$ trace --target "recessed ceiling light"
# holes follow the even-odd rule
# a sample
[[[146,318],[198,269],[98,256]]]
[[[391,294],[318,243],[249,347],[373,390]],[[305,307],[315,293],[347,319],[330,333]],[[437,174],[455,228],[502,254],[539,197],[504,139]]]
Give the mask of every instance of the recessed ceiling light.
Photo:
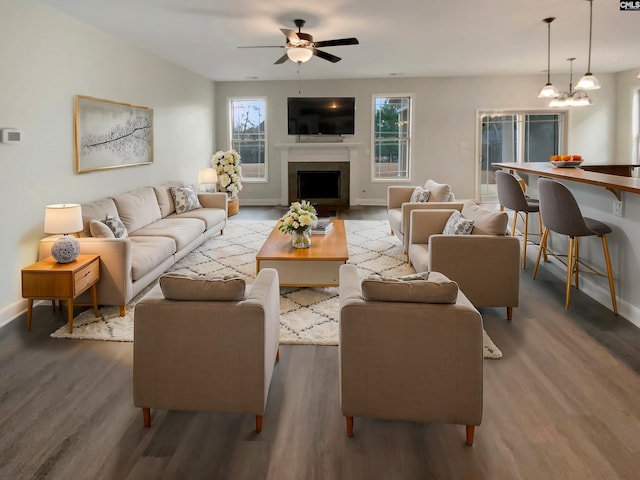
[[[390,76],[400,76],[404,74],[400,73],[392,72],[391,74],[390,72]]]
[[[254,80],[258,79],[258,76],[246,76],[245,79],[250,80]]]

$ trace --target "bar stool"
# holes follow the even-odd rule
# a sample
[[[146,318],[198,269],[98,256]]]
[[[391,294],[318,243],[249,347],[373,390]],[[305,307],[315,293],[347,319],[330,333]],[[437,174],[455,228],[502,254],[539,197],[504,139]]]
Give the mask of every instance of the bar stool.
[[[524,216],[523,248],[522,259],[522,268],[526,269],[526,253],[528,237],[528,227],[529,213],[538,213],[539,232],[542,232],[542,222],[539,207],[539,200],[530,198],[526,196],[518,180],[512,175],[499,169],[496,173],[496,181],[499,200],[502,206],[514,211],[512,231],[512,236],[515,236],[516,224],[518,213],[523,212]]]
[[[612,232],[611,228],[603,222],[583,216],[575,199],[567,187],[560,183],[549,179],[539,178],[538,185],[540,204],[540,211],[545,228],[542,237],[536,263],[533,274],[535,280],[536,275],[542,253],[546,253],[548,236],[550,231],[569,236],[567,260],[566,297],[565,309],[570,307],[570,291],[573,276],[576,288],[579,288],[579,237],[596,235],[601,238],[605,260],[613,310],[614,314],[618,314],[616,297],[609,251],[605,235]],[[587,266],[593,273],[602,274]]]

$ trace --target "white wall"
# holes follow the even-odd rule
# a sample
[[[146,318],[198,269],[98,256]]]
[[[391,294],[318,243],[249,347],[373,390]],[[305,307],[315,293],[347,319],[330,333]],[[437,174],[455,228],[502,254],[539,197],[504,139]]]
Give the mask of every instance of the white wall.
[[[358,182],[356,204],[384,204],[388,182],[371,182],[371,118],[373,94],[413,94],[415,99],[413,122],[413,163],[410,184],[423,184],[427,177],[451,184],[458,198],[474,198],[476,194],[476,109],[544,109],[548,102],[537,98],[537,93],[545,81],[544,74],[525,76],[401,78],[319,81],[301,81],[302,96],[356,96],[356,133],[347,141],[361,143],[357,169],[364,174],[350,180]],[[287,135],[286,108],[286,97],[298,95],[298,80],[275,82],[216,82],[216,137],[219,141],[215,148],[228,149],[228,116],[226,108],[229,97],[267,97],[267,119],[269,184],[244,183],[245,187],[240,196],[240,202],[246,204],[278,204],[280,196],[280,151],[274,144],[292,142],[294,138]],[[591,94],[595,105],[582,109],[574,109],[569,112],[569,137],[568,152],[582,154],[591,162],[615,162],[616,92],[614,75],[597,75],[604,88]],[[569,79],[559,75],[553,80],[557,86],[568,89]]]
[[[616,106],[617,122],[618,128],[616,129],[617,137],[617,163],[638,163],[637,141],[634,137],[634,129],[638,129],[640,118],[634,118],[632,107],[634,99],[638,102],[637,96],[640,95],[640,79],[636,77],[640,71],[640,67],[632,70],[621,72],[616,75],[617,87],[617,99]]]
[[[3,200],[0,243],[0,325],[25,308],[20,289],[20,269],[37,260],[37,244],[43,233],[44,206],[51,203],[73,202],[80,203],[123,192],[142,186],[173,179],[196,182],[198,169],[209,165],[213,144],[214,85],[211,81],[149,54],[119,39],[29,0],[0,0],[0,44],[4,47],[0,68],[0,128],[13,127],[22,131],[23,142],[16,144],[0,144],[0,182]],[[154,164],[81,174],[74,174],[73,100],[76,93],[154,108]]]

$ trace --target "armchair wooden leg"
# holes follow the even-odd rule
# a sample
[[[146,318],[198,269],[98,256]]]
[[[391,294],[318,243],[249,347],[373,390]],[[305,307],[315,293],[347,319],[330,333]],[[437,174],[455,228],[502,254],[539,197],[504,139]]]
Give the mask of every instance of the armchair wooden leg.
[[[256,428],[256,432],[259,433],[262,431],[263,416],[261,415],[256,415],[255,422]]]
[[[142,408],[144,425],[145,428],[150,428],[151,424],[150,408]]]
[[[280,360],[280,353],[279,346],[276,353],[276,359],[275,357],[276,362],[279,362]]]
[[[466,425],[466,443],[469,447],[473,445],[475,429],[475,426],[471,425]]]
[[[513,311],[513,307],[509,306],[507,308],[507,318],[510,322],[512,319]]]
[[[126,315],[126,305],[121,305],[119,314],[122,318],[123,317]]]
[[[353,416],[347,416],[345,417],[346,421],[346,425],[347,435],[348,437],[352,437],[353,435],[353,423],[354,421]]]

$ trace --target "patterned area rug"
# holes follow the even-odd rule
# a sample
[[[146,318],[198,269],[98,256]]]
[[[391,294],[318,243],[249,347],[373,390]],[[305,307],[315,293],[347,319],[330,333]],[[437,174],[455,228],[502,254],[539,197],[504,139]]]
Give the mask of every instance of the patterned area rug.
[[[244,278],[250,284],[255,277],[255,256],[274,225],[274,221],[254,221],[230,220],[225,230],[225,235],[213,237],[175,264],[169,271],[198,275],[209,274],[235,274]],[[281,319],[280,342],[286,344],[338,345],[338,287],[310,288],[282,287],[281,292]],[[346,220],[345,224],[350,258],[348,262],[357,265],[361,279],[373,272],[396,277],[414,272],[406,262],[400,242],[390,234],[387,221]],[[65,324],[50,335],[56,338],[71,338],[113,341],[133,341],[133,316],[136,302],[154,286],[155,282],[131,300],[127,307],[127,316],[119,317],[119,307],[101,307],[100,318],[95,318],[90,308],[74,318],[74,332],[70,335]],[[484,358],[499,358],[503,355],[485,332],[484,337]]]

